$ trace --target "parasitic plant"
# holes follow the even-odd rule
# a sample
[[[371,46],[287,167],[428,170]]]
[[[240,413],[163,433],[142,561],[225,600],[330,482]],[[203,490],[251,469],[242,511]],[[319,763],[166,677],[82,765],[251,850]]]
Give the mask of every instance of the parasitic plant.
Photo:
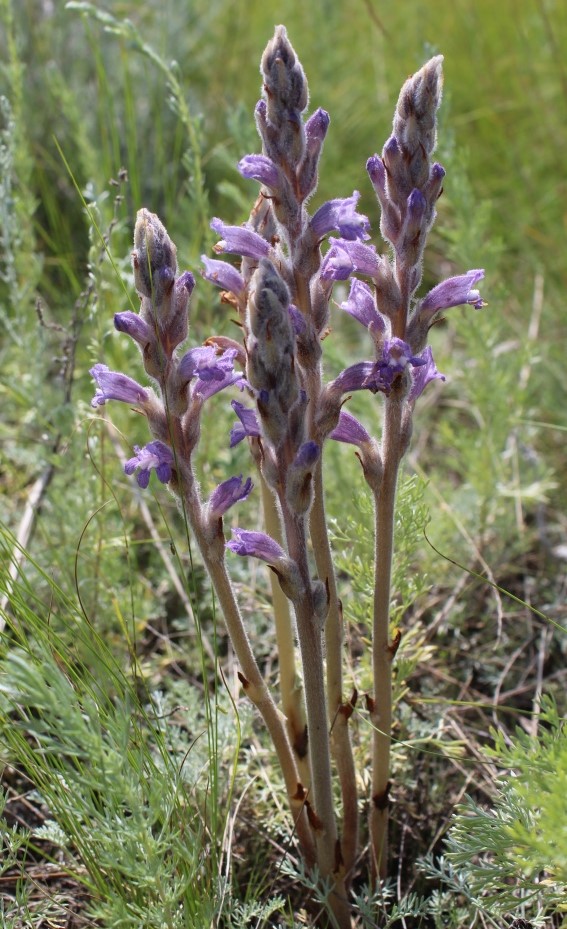
[[[147,488],[152,469],[180,500],[215,590],[234,649],[244,692],[260,714],[279,760],[299,845],[307,867],[330,885],[331,920],[342,929],[350,925],[349,886],[360,849],[359,822],[361,805],[349,727],[358,693],[345,694],[343,618],[325,512],[322,461],[328,440],[353,444],[375,504],[375,577],[372,645],[373,691],[365,696],[373,734],[369,832],[370,870],[375,878],[386,876],[392,706],[392,667],[400,636],[390,628],[391,572],[398,468],[410,442],[415,405],[428,382],[441,377],[427,342],[430,327],[442,310],[459,304],[484,305],[475,286],[484,274],[478,269],[445,281],[418,299],[426,237],[434,221],[445,172],[433,159],[442,83],[442,56],[434,57],[402,85],[391,133],[380,154],[369,158],[366,167],[380,206],[385,255],[369,242],[369,219],[357,210],[360,193],[326,202],[311,215],[306,205],[317,187],[320,158],[330,119],[321,108],[305,119],[309,94],[305,76],[283,26],[278,26],[261,59],[263,90],[255,115],[263,152],[244,156],[237,167],[243,177],[257,181],[261,189],[246,224],[232,227],[215,217],[210,224],[220,238],[214,252],[238,256],[237,264],[203,255],[203,276],[223,290],[223,300],[238,313],[244,343],[212,336],[205,345],[187,349],[188,307],[195,280],[188,271],[178,276],[176,250],[159,218],[144,209],[138,213],[132,259],[141,312],[117,313],[114,326],[137,342],[151,388],[96,363],[91,372],[97,386],[93,407],[118,399],[145,413],[153,439],[127,462],[124,470]],[[192,462],[200,439],[202,407],[212,395],[228,389],[236,418],[229,445],[248,441],[262,499],[265,532],[236,528],[227,542],[223,528],[223,514],[253,491],[252,479],[231,475],[204,500]],[[263,678],[227,567],[233,554],[261,559],[271,567],[273,611],[281,690],[277,699]],[[324,377],[322,341],[329,331],[331,298],[336,281],[349,282],[348,296],[339,306],[367,329],[368,357],[349,366],[330,382]],[[381,435],[375,437],[344,407],[353,391],[376,393],[382,409]],[[341,822],[335,812],[337,792],[341,792]]]

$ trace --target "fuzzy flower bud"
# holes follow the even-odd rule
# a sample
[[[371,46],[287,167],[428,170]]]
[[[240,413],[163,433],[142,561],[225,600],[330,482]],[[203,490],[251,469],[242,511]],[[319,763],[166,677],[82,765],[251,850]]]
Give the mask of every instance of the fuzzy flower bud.
[[[313,469],[320,456],[320,446],[313,441],[307,441],[299,449],[288,471],[286,487],[286,497],[290,508],[299,515],[303,515],[310,509],[313,499],[312,477]]]
[[[318,176],[318,166],[323,145],[330,122],[329,114],[325,110],[318,108],[305,123],[305,134],[306,146],[304,156],[298,170],[298,182],[300,198],[303,201],[313,193],[317,186]]]
[[[304,72],[288,39],[285,26],[276,26],[273,39],[269,42],[262,56],[261,67],[266,105],[264,121],[258,123],[262,136],[266,153],[276,165],[295,171],[303,156],[305,148],[305,135],[301,116],[308,104],[308,89]]]

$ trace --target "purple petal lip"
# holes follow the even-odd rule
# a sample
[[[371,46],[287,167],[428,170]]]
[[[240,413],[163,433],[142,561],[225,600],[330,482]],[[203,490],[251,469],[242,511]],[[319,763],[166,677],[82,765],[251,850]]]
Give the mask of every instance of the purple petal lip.
[[[238,400],[232,400],[231,404],[240,421],[232,427],[230,435],[230,447],[232,448],[246,437],[260,437],[261,434],[258,419],[256,413],[253,409],[248,408]]]
[[[129,459],[124,465],[124,470],[127,475],[131,475],[138,469],[137,482],[141,488],[145,489],[149,483],[151,470],[154,469],[159,480],[164,484],[169,482],[172,477],[172,466],[174,459],[171,449],[159,440],[154,440],[142,448],[135,446],[135,456]]]
[[[345,410],[341,410],[338,424],[335,429],[331,432],[329,437],[334,440],[359,446],[370,441],[370,436],[360,422],[351,414]]]
[[[220,219],[214,218],[209,225],[221,237],[221,241],[215,246],[215,250],[236,254],[253,259],[259,260],[263,257],[267,257],[270,251],[270,244],[253,230],[240,226],[232,226],[224,224]]]
[[[237,295],[244,291],[245,285],[243,278],[235,268],[227,262],[211,259],[204,255],[201,255],[201,260],[204,266],[203,277],[212,283],[220,287]]]
[[[428,383],[433,380],[438,379],[445,381],[447,377],[438,371],[433,358],[431,347],[427,346],[421,354],[422,364],[414,369],[412,377],[412,385],[407,399],[411,403],[415,402],[421,394]]]
[[[95,364],[89,371],[98,386],[90,405],[95,408],[103,405],[109,400],[116,400],[127,403],[147,403],[150,398],[149,393],[135,381],[124,374],[113,372],[105,364]]]
[[[270,158],[266,156],[257,154],[251,154],[243,157],[238,164],[238,169],[240,173],[244,178],[256,180],[268,187],[273,188],[280,186],[281,182],[280,172],[278,168]]]
[[[204,380],[199,377],[195,382],[193,389],[193,394],[199,396],[205,401],[217,393],[232,385],[241,385],[244,380],[244,375],[240,372],[229,371],[225,373],[222,379],[216,379]]]
[[[373,331],[385,332],[386,327],[384,320],[377,310],[374,295],[369,285],[355,278],[351,282],[350,292],[347,300],[340,304],[340,308],[348,313],[365,327]]]
[[[322,279],[345,280],[354,271],[374,278],[379,272],[381,260],[374,246],[366,245],[358,241],[331,238],[329,242],[331,247],[324,257],[321,268],[321,275]]]
[[[219,484],[210,496],[209,503],[209,511],[211,518],[219,518],[232,506],[239,501],[244,500],[248,497],[253,487],[252,478],[248,478],[244,483],[242,475],[232,477]]]
[[[188,351],[181,359],[178,369],[178,374],[182,384],[187,382],[196,375],[202,382],[223,381],[227,375],[233,372],[234,360],[238,353],[237,349],[228,349],[220,354],[216,345],[207,345],[196,347]]]
[[[425,313],[431,315],[441,310],[468,303],[478,309],[482,308],[485,304],[478,291],[473,286],[484,277],[484,269],[473,269],[464,274],[447,279],[436,286],[426,295],[419,306],[419,313]]]
[[[265,533],[234,528],[233,531],[233,538],[225,544],[228,549],[241,556],[252,556],[257,557],[271,565],[276,565],[284,559],[287,561],[287,557],[285,552],[281,546]]]
[[[359,191],[354,191],[352,196],[348,198],[336,199],[328,201],[319,208],[310,221],[311,228],[317,237],[322,237],[332,230],[337,230],[344,240],[354,241],[358,239],[366,241],[369,237],[368,230],[370,226],[368,217],[355,211],[360,195]]]

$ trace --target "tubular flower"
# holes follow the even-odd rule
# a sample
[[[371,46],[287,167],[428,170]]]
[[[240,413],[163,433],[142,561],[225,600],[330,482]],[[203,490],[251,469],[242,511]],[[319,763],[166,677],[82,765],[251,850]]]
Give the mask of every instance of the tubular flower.
[[[331,247],[324,257],[321,268],[321,277],[325,280],[346,280],[354,271],[374,278],[379,272],[381,259],[378,255],[374,246],[365,245],[357,241],[349,241],[345,239],[336,239],[330,238]]]
[[[376,308],[375,298],[370,287],[365,283],[355,278],[351,282],[350,292],[347,300],[340,304],[340,308],[345,311],[369,330],[371,334],[380,333],[384,333],[386,328],[384,319],[378,312]]]
[[[252,478],[248,478],[244,483],[242,475],[232,477],[219,484],[210,496],[208,504],[209,512],[211,519],[218,519],[234,504],[248,497],[253,487]]]
[[[215,246],[214,251],[231,253],[257,260],[268,256],[270,249],[269,243],[253,230],[240,226],[232,226],[224,224],[220,219],[214,218],[210,224],[211,228],[221,236],[221,241]]]
[[[351,414],[345,410],[341,410],[338,424],[329,435],[329,438],[345,443],[360,446],[371,441],[371,437],[359,421]]]
[[[230,551],[242,556],[251,556],[259,558],[272,566],[276,567],[282,562],[287,562],[288,558],[283,548],[268,535],[261,532],[244,530],[239,528],[232,528],[233,538],[225,545]]]
[[[481,309],[486,305],[480,296],[479,291],[473,286],[484,277],[484,269],[474,269],[464,274],[447,279],[432,289],[421,302],[417,311],[422,318],[434,316],[438,311],[465,304],[470,304],[476,309]]]
[[[130,311],[126,311],[121,313],[116,313],[114,317],[114,325],[117,331],[126,333],[143,348],[148,344],[154,341],[155,335],[150,325],[146,322],[137,314]]]
[[[332,230],[337,230],[343,239],[351,241],[356,240],[365,240],[369,239],[368,229],[370,228],[368,217],[355,211],[361,193],[355,190],[350,198],[335,199],[328,201],[319,208],[310,221],[311,228],[317,237],[322,237]]]
[[[278,168],[270,158],[264,155],[252,154],[243,157],[237,165],[238,170],[243,177],[247,179],[253,179],[261,183],[270,188],[274,189],[281,185],[281,181],[280,172]]]
[[[95,408],[103,405],[110,399],[132,404],[146,404],[150,398],[149,393],[135,381],[126,375],[116,372],[112,372],[106,365],[98,363],[90,369],[90,373],[96,383],[97,389],[90,405]]]
[[[210,259],[202,254],[201,259],[204,266],[203,276],[205,279],[227,291],[229,291],[237,295],[243,292],[245,288],[245,283],[238,270],[228,263],[220,260]]]
[[[151,469],[155,470],[158,479],[165,484],[172,479],[172,466],[174,459],[173,453],[170,448],[159,440],[154,440],[142,448],[134,446],[135,455],[124,464],[124,470],[127,475],[131,475],[138,470],[136,478],[138,485],[143,489],[148,487]]]

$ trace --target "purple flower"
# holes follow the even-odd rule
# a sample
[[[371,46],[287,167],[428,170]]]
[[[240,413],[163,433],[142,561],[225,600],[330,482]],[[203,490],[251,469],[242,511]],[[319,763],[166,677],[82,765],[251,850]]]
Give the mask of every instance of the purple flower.
[[[232,427],[230,435],[230,448],[235,446],[246,437],[259,437],[261,434],[257,416],[255,411],[247,407],[238,400],[232,400],[231,404],[240,421]]]
[[[278,188],[281,184],[280,172],[278,168],[270,158],[264,155],[253,154],[244,156],[238,164],[238,169],[240,173],[244,178],[257,180],[259,182],[270,188]]]
[[[227,262],[211,259],[202,254],[201,260],[205,268],[202,273],[204,278],[216,285],[235,294],[240,294],[245,288],[245,283],[239,271]]]
[[[135,381],[124,374],[110,371],[108,366],[98,363],[89,371],[98,386],[90,405],[95,408],[103,405],[109,400],[116,400],[133,404],[139,403],[144,404],[148,402],[150,398],[149,393]]]
[[[340,304],[340,308],[344,310],[368,329],[373,334],[377,332],[384,333],[386,328],[384,320],[377,310],[374,295],[369,285],[355,278],[351,281],[351,285],[348,300]]]
[[[228,373],[233,373],[234,360],[238,353],[237,349],[229,349],[219,354],[217,346],[213,345],[198,346],[188,351],[182,358],[179,364],[178,373],[181,383],[186,383],[196,375],[202,382],[223,381]]]
[[[360,422],[351,414],[345,410],[341,410],[338,424],[328,437],[335,440],[359,446],[370,441],[370,436]]]
[[[446,380],[445,375],[441,374],[436,367],[433,357],[431,347],[427,346],[421,354],[422,364],[414,369],[413,374],[412,386],[408,395],[408,401],[413,404],[421,394],[428,383],[435,379]]]
[[[242,475],[232,477],[219,484],[210,496],[208,504],[209,512],[211,519],[218,519],[233,505],[238,502],[247,498],[253,488],[253,484],[250,477],[244,483]]]
[[[322,237],[332,230],[337,230],[344,240],[365,240],[369,238],[368,230],[370,226],[368,217],[355,211],[360,195],[359,191],[354,191],[352,196],[348,198],[329,200],[319,208],[310,221],[311,228],[317,237]]]
[[[409,345],[399,338],[395,337],[384,341],[382,348],[382,356],[375,362],[359,362],[343,370],[332,384],[332,389],[344,393],[363,389],[367,389],[374,393],[379,391],[389,394],[392,386],[408,365],[419,366],[427,364],[427,358],[412,355]]]
[[[154,333],[151,327],[136,313],[129,311],[114,314],[114,324],[117,331],[126,333],[138,343],[143,348],[154,340]]]
[[[382,352],[382,358],[376,362],[372,376],[369,380],[368,388],[372,390],[381,390],[388,394],[394,382],[403,372],[408,365],[416,367],[428,364],[427,360],[422,357],[412,355],[409,345],[401,339],[396,337],[384,341]]]
[[[276,566],[283,561],[288,562],[287,555],[281,546],[265,533],[254,531],[249,531],[238,528],[232,528],[233,538],[225,544],[228,549],[241,556],[252,556],[257,557],[271,565]]]
[[[418,312],[421,317],[429,317],[441,310],[464,304],[469,304],[479,310],[486,305],[480,296],[479,291],[474,289],[474,285],[484,277],[484,270],[480,269],[469,270],[466,274],[450,278],[437,285],[424,298],[418,308]]]
[[[324,257],[321,268],[321,278],[329,280],[346,280],[355,271],[373,277],[379,273],[381,258],[377,254],[374,246],[365,245],[357,241],[349,241],[345,239],[336,239],[330,238],[331,247]]]
[[[135,446],[134,450],[136,454],[124,464],[124,471],[128,476],[139,470],[136,478],[139,486],[143,489],[147,488],[150,478],[150,471],[154,469],[159,480],[165,484],[171,480],[174,457],[170,448],[159,440],[154,440],[142,448]]]
[[[368,380],[372,375],[374,368],[374,363],[368,361],[355,363],[342,371],[332,383],[333,389],[343,393],[364,389],[367,385]]]
[[[234,384],[241,386],[245,384],[243,373],[230,370],[226,370],[222,378],[218,378],[205,380],[199,377],[195,383],[193,389],[193,396],[200,396],[203,401],[207,400],[215,394]]]
[[[224,224],[220,219],[214,218],[210,224],[211,228],[221,236],[221,240],[215,247],[215,251],[232,253],[257,260],[268,256],[270,249],[269,243],[253,230],[240,226],[232,226]]]

